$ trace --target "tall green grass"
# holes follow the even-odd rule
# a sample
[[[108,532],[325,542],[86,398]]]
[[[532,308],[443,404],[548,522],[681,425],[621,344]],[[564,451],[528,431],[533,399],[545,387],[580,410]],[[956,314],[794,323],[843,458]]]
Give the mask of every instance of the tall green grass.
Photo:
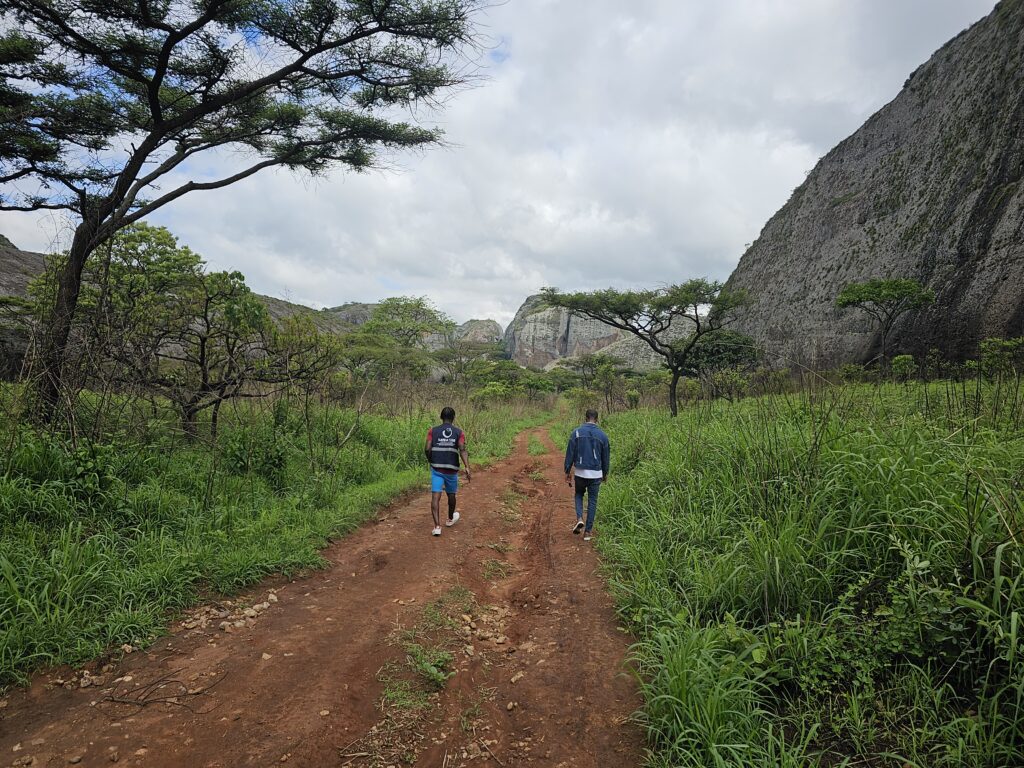
[[[650,737],[651,766],[907,765],[914,766],[1024,766],[1024,666],[1019,648],[1024,597],[1021,538],[1024,533],[1024,441],[1013,410],[1000,407],[1002,394],[980,386],[976,395],[941,385],[850,387],[695,408],[674,419],[650,412],[615,415],[603,422],[613,441],[613,468],[598,511],[599,542],[621,614],[636,634],[635,660],[647,701],[641,717]]]
[[[87,660],[113,644],[145,644],[162,630],[169,613],[195,602],[208,592],[233,592],[271,573],[290,573],[324,564],[319,552],[329,539],[349,532],[395,496],[428,482],[423,446],[427,428],[437,419],[431,412],[398,419],[349,411],[331,407],[305,408],[281,400],[270,410],[242,407],[224,415],[215,443],[187,443],[173,431],[173,415],[130,432],[106,434],[101,440],[70,440],[9,422],[0,436],[7,450],[0,464],[0,689],[44,665]],[[458,422],[468,431],[471,459],[486,462],[509,452],[517,431],[548,418],[540,411],[507,406],[463,412]],[[82,435],[94,431],[79,423]]]

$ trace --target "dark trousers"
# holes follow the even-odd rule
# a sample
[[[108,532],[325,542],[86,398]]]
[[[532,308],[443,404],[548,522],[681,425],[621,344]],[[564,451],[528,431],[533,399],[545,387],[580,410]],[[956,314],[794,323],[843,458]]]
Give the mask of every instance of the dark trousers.
[[[583,495],[587,493],[587,513],[585,527],[585,531],[589,532],[592,530],[596,513],[599,490],[602,480],[601,478],[584,478],[575,476],[575,507],[577,520],[581,520],[583,516]]]

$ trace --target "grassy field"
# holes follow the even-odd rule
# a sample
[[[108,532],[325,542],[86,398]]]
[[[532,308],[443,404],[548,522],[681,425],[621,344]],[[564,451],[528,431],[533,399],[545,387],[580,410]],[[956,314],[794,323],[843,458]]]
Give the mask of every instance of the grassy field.
[[[144,645],[161,632],[170,614],[212,592],[232,592],[274,572],[291,573],[323,564],[319,552],[329,539],[351,531],[390,499],[428,482],[422,450],[426,428],[437,419],[433,413],[404,418],[364,415],[345,444],[355,413],[336,408],[303,409],[283,401],[268,411],[242,408],[225,415],[216,443],[187,443],[174,431],[172,418],[157,421],[131,434],[109,434],[101,441],[78,440],[76,444],[23,427],[7,426],[0,432],[5,457],[0,467],[0,687],[22,680],[34,669],[55,663],[83,661],[121,643]],[[457,422],[467,430],[471,459],[484,462],[508,453],[516,433],[549,417],[538,410],[508,405],[460,412]]]
[[[650,736],[652,766],[1024,766],[1024,666],[1019,645],[1024,597],[1022,559],[1024,442],[1018,388],[941,384],[833,387],[814,393],[692,407],[673,420],[659,413],[631,412],[602,421],[613,442],[613,473],[601,496],[598,539],[622,618],[638,637],[634,657],[647,701],[641,716]]]

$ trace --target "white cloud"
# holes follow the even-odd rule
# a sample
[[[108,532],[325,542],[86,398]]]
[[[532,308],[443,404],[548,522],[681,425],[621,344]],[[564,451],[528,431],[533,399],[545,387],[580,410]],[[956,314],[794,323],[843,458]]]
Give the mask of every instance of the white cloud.
[[[512,0],[489,10],[482,20],[494,45],[484,84],[455,96],[441,115],[423,114],[424,121],[444,126],[450,147],[390,159],[400,170],[311,180],[283,172],[262,174],[225,190],[186,197],[154,216],[216,267],[242,270],[254,290],[319,306],[374,300],[396,294],[425,295],[458,320],[489,316],[507,323],[525,296],[548,284],[568,289],[657,284],[699,276],[725,279],[748,243],[822,155],[897,93],[906,77],[940,45],[992,9],[993,0],[864,0],[739,0],[716,4],[697,0]],[[53,218],[4,214],[0,229],[23,248],[46,249],[58,231]],[[204,162],[204,172],[230,166],[230,157]]]

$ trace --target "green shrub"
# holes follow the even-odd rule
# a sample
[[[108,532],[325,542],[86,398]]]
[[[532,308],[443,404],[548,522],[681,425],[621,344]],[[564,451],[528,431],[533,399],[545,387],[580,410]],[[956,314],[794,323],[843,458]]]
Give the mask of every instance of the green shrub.
[[[890,369],[893,376],[899,382],[907,382],[917,374],[918,370],[918,366],[913,356],[908,354],[894,356],[890,364]]]

